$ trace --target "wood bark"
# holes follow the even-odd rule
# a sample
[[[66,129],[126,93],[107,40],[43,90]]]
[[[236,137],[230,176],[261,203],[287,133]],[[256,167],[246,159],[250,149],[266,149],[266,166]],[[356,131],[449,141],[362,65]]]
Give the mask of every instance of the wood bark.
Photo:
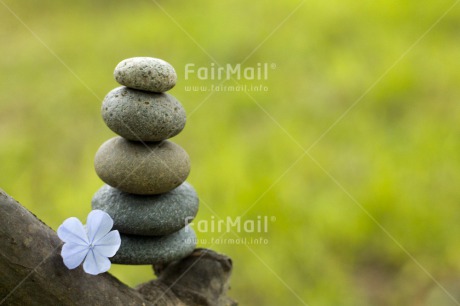
[[[216,305],[221,306],[238,304],[226,296],[233,262],[228,257],[207,249],[196,249],[192,254],[185,258],[167,265],[154,267],[158,278],[135,288],[130,288],[108,273],[104,273],[96,276],[85,274],[81,267],[71,270],[65,267],[60,254],[62,243],[55,232],[30,212],[0,189],[0,305],[147,305]]]

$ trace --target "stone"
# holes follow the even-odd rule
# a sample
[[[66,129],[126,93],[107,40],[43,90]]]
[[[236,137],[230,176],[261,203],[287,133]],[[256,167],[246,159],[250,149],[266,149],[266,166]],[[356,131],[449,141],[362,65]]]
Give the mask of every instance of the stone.
[[[115,67],[114,74],[115,80],[122,85],[132,88],[142,90],[154,92],[164,92],[169,90],[175,86],[177,78],[176,72],[170,64],[163,60],[150,57],[132,57],[134,58],[129,58],[122,61]]]
[[[118,136],[110,139],[103,144],[96,153],[94,165],[97,174],[105,183],[124,192],[143,195],[161,194],[169,191],[177,187],[185,181],[190,171],[190,160],[188,154],[178,145],[166,140],[159,142],[151,142],[145,143],[130,141]]]
[[[186,114],[182,105],[173,96],[163,93],[152,93],[128,88],[123,86],[114,89],[107,94],[102,104],[101,112],[104,121],[109,128],[117,134],[127,139],[137,141],[158,141],[170,138],[180,133],[184,127],[186,122]]]
[[[163,194],[150,196],[129,194],[112,187],[105,185],[97,191],[92,200],[92,208],[102,210],[109,214],[114,221],[114,228],[125,234],[156,236],[170,234],[183,228],[194,219],[198,211],[199,201],[198,197],[192,186],[189,183],[185,182],[169,192]]]
[[[176,232],[165,236],[159,236],[155,237],[130,235],[121,234],[121,245],[115,256],[109,259],[111,262],[116,264],[143,265],[163,264],[183,258],[192,253],[196,245],[196,236],[192,228],[188,226]]]

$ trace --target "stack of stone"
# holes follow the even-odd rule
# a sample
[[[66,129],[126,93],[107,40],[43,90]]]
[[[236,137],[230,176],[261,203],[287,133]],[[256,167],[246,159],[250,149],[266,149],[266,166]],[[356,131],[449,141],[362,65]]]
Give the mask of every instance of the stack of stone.
[[[190,163],[188,155],[181,147],[167,140],[181,132],[185,125],[186,117],[183,107],[173,96],[164,92],[175,86],[177,77],[173,67],[163,60],[145,57],[125,59],[116,66],[114,73],[116,81],[122,85],[108,93],[102,104],[102,116],[107,126],[119,136],[109,140],[100,147],[95,158],[95,169],[99,177],[106,183],[92,198],[92,207],[106,212],[114,219],[114,229],[118,229],[121,235],[121,248],[110,261],[121,264],[163,264],[186,256],[195,249],[196,240],[195,233],[187,225],[197,214],[199,200],[192,186],[185,181],[190,171]]]

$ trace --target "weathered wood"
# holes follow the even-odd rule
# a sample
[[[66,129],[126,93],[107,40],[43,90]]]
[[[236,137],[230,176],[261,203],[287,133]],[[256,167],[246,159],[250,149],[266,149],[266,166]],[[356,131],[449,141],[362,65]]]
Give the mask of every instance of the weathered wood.
[[[159,279],[139,286],[139,291],[149,297],[149,293],[152,292],[151,287],[157,286],[157,281],[170,287],[175,294],[179,298],[188,305],[205,306],[235,306],[237,303],[225,295],[228,290],[232,266],[232,262],[230,258],[207,249],[195,249],[191,255],[179,261],[174,262],[162,267],[155,266],[155,272]],[[179,279],[177,275],[183,275]]]
[[[231,262],[229,258],[209,250],[197,249],[189,256],[164,268],[157,279],[139,286],[138,290],[128,287],[107,272],[96,276],[85,274],[81,267],[71,270],[64,266],[60,253],[62,243],[55,232],[12,198],[0,189],[0,304],[5,305],[193,305],[237,305],[225,296],[231,271]]]

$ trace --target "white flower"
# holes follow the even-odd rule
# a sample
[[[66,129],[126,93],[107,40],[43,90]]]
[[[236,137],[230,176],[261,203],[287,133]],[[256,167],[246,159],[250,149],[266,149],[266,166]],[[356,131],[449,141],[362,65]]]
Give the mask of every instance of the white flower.
[[[120,233],[116,230],[110,231],[113,226],[113,220],[108,214],[100,210],[93,210],[88,215],[87,220],[86,229],[78,218],[72,217],[65,220],[58,228],[57,233],[60,239],[65,242],[62,248],[61,255],[67,268],[72,269],[77,268],[84,260],[83,268],[86,273],[94,275],[108,271],[110,269],[111,263],[108,257],[114,256],[121,244]]]

